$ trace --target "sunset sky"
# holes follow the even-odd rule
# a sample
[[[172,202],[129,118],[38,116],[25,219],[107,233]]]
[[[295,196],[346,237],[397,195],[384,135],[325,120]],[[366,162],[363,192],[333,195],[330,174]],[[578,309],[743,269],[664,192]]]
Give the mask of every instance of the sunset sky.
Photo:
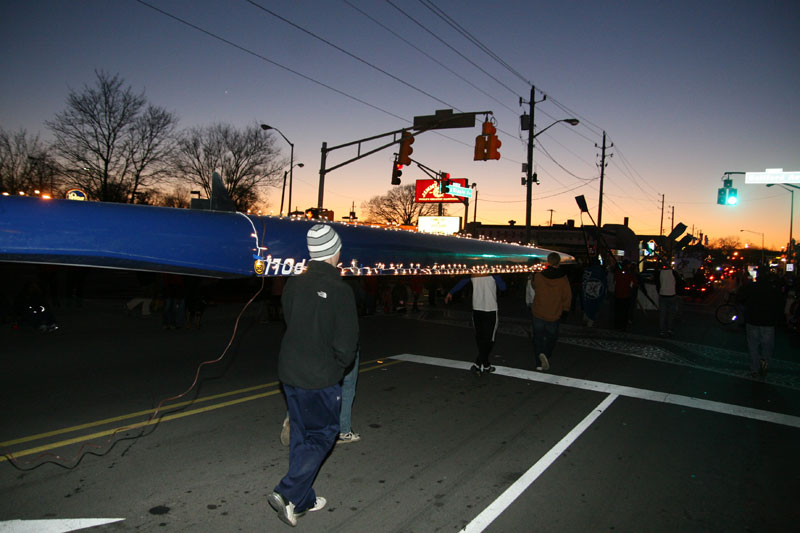
[[[241,127],[264,122],[277,127],[295,144],[295,160],[306,165],[295,170],[294,207],[316,206],[321,144],[336,145],[409,126],[414,117],[450,107],[457,112],[494,111],[502,144],[500,161],[473,162],[473,144],[480,127],[427,132],[417,137],[412,157],[427,166],[476,183],[479,193],[477,219],[486,224],[525,223],[525,188],[520,184],[528,134],[519,130],[520,98],[528,99],[531,83],[548,96],[534,111],[537,132],[562,118],[579,118],[580,126],[556,125],[537,138],[534,160],[541,184],[534,187],[533,224],[558,223],[581,216],[573,197],[584,193],[596,220],[599,184],[599,148],[604,130],[611,144],[604,188],[603,222],[620,224],[626,215],[637,234],[659,233],[662,193],[665,197],[664,232],[670,229],[673,206],[676,221],[714,238],[732,236],[760,247],[762,232],[768,247],[779,248],[789,240],[790,193],[778,187],[744,184],[744,176],[733,176],[741,202],[736,208],[716,205],[716,192],[726,171],[800,170],[800,3],[794,1],[631,1],[607,2],[424,0],[147,0],[166,15],[136,0],[88,0],[13,2],[0,1],[1,72],[0,127],[10,132],[23,128],[47,141],[52,137],[44,123],[64,109],[68,91],[95,83],[95,69],[117,74],[152,103],[177,113],[182,128],[222,122]],[[385,150],[327,175],[324,203],[340,217],[370,198],[388,192],[394,150]],[[329,166],[356,156],[353,149],[330,153]],[[427,176],[413,167],[404,171],[403,185]],[[270,189],[270,206],[278,212],[280,189]]]

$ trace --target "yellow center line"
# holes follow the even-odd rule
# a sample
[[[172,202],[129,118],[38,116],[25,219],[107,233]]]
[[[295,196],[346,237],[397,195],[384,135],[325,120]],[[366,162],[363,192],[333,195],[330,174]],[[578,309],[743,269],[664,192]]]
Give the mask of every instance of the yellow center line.
[[[278,394],[281,390],[277,389],[272,391],[244,397],[180,413],[176,413],[125,426],[68,439],[37,447],[12,453],[15,458],[47,451],[61,447],[107,436],[126,431],[207,412],[226,407]],[[156,409],[150,409],[71,427],[0,443],[4,447],[24,442],[28,442],[56,435],[140,416],[153,413]],[[172,409],[200,402],[205,402],[247,392],[275,386],[280,382],[275,381],[265,384],[246,388],[162,407]],[[361,363],[359,373],[367,372],[378,368],[382,368],[404,362],[397,360],[385,362],[381,359]],[[379,364],[368,368],[362,367],[375,362]],[[8,456],[1,456],[0,462],[7,461]]]

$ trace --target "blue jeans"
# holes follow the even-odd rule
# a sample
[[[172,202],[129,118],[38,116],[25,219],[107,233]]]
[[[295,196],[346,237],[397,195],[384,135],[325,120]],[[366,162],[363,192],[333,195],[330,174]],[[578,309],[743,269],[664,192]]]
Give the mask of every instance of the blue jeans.
[[[755,372],[760,370],[761,359],[768,364],[774,350],[775,334],[775,328],[772,326],[758,326],[750,324],[746,324],[746,333],[748,348],[751,359],[750,370]]]
[[[551,357],[557,338],[560,324],[559,320],[553,321],[547,321],[533,316],[533,327],[534,343],[536,354],[545,354],[548,359]]]
[[[351,424],[352,405],[354,400],[355,392],[359,369],[360,352],[357,351],[353,367],[344,378],[342,384],[342,393],[341,410],[339,420],[340,427],[339,432],[345,434],[352,431]]]
[[[289,467],[288,472],[274,489],[295,506],[295,512],[302,512],[315,505],[316,495],[312,486],[322,463],[330,452],[334,445],[339,432],[339,415],[341,407],[341,388],[338,384],[322,389],[303,389],[283,384],[286,395],[291,425]]]

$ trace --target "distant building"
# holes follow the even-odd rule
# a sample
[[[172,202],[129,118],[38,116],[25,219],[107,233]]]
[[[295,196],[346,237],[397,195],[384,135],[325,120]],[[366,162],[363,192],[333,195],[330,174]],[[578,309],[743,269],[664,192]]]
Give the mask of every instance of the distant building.
[[[602,252],[607,248],[618,260],[625,259],[638,262],[640,246],[640,240],[627,225],[609,224],[604,225],[599,236],[596,227],[584,225],[577,228],[573,220],[568,220],[566,224],[547,226],[531,226],[533,244],[539,247],[554,250],[572,255],[580,262],[587,262],[589,258],[607,254]],[[521,243],[525,240],[526,227],[514,224],[504,225],[487,225],[477,222],[466,224],[466,232],[474,237]]]

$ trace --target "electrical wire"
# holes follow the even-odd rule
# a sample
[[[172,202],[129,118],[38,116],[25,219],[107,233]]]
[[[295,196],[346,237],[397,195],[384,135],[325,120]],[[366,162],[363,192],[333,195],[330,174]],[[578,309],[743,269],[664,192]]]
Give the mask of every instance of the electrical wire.
[[[516,113],[517,111],[503,102],[499,99],[493,96],[476,85],[467,78],[459,74],[444,63],[438,60],[428,53],[395,31],[389,26],[384,24],[347,0],[340,0],[344,3],[364,16],[374,23],[423,55],[435,63],[455,76],[462,81],[496,102],[510,111]]]
[[[521,97],[517,92],[488,72],[448,43],[431,30],[410,15],[390,0],[386,0],[386,2],[436,39],[455,53],[493,80],[517,97]]]
[[[232,334],[227,345],[217,358],[201,362],[197,367],[194,378],[190,386],[184,392],[161,400],[146,421],[121,427],[115,429],[102,445],[89,442],[83,444],[72,458],[66,458],[52,452],[45,452],[37,456],[32,460],[19,461],[12,452],[7,450],[2,453],[13,467],[21,471],[32,471],[46,464],[53,464],[68,470],[76,468],[87,454],[102,456],[111,451],[118,442],[130,440],[135,441],[145,435],[146,427],[159,424],[154,421],[163,417],[162,410],[166,403],[175,401],[186,396],[198,385],[201,371],[203,367],[216,364],[223,360],[235,340],[240,320],[248,308],[264,289],[265,277],[261,277],[261,286],[242,308],[235,320]],[[248,219],[253,229],[252,237],[256,239],[256,249],[260,251],[258,236],[255,227],[251,218],[243,213],[236,212]],[[117,434],[141,427],[140,434],[117,439]],[[87,450],[90,448],[95,449],[106,449],[101,453]],[[266,225],[264,222],[262,232],[262,243],[266,230]],[[42,461],[46,457],[50,459]],[[67,463],[72,463],[70,467]]]
[[[244,0],[248,3],[314,38],[339,51],[369,67],[414,90],[440,103],[449,107],[460,111],[457,107],[431,94],[377,66],[333,43],[310,31],[252,0]]]
[[[347,98],[367,106],[375,110],[403,121],[407,122],[409,121],[405,118],[332,86],[284,65],[265,56],[207,30],[171,13],[150,4],[143,0],[133,0],[140,4],[195,30],[268,63],[291,73],[313,83],[323,87]]]
[[[430,10],[468,40],[493,59],[529,86],[534,85],[531,81],[527,79],[475,37],[474,35],[464,28],[445,12],[437,6],[430,0],[419,0],[419,2]]]

